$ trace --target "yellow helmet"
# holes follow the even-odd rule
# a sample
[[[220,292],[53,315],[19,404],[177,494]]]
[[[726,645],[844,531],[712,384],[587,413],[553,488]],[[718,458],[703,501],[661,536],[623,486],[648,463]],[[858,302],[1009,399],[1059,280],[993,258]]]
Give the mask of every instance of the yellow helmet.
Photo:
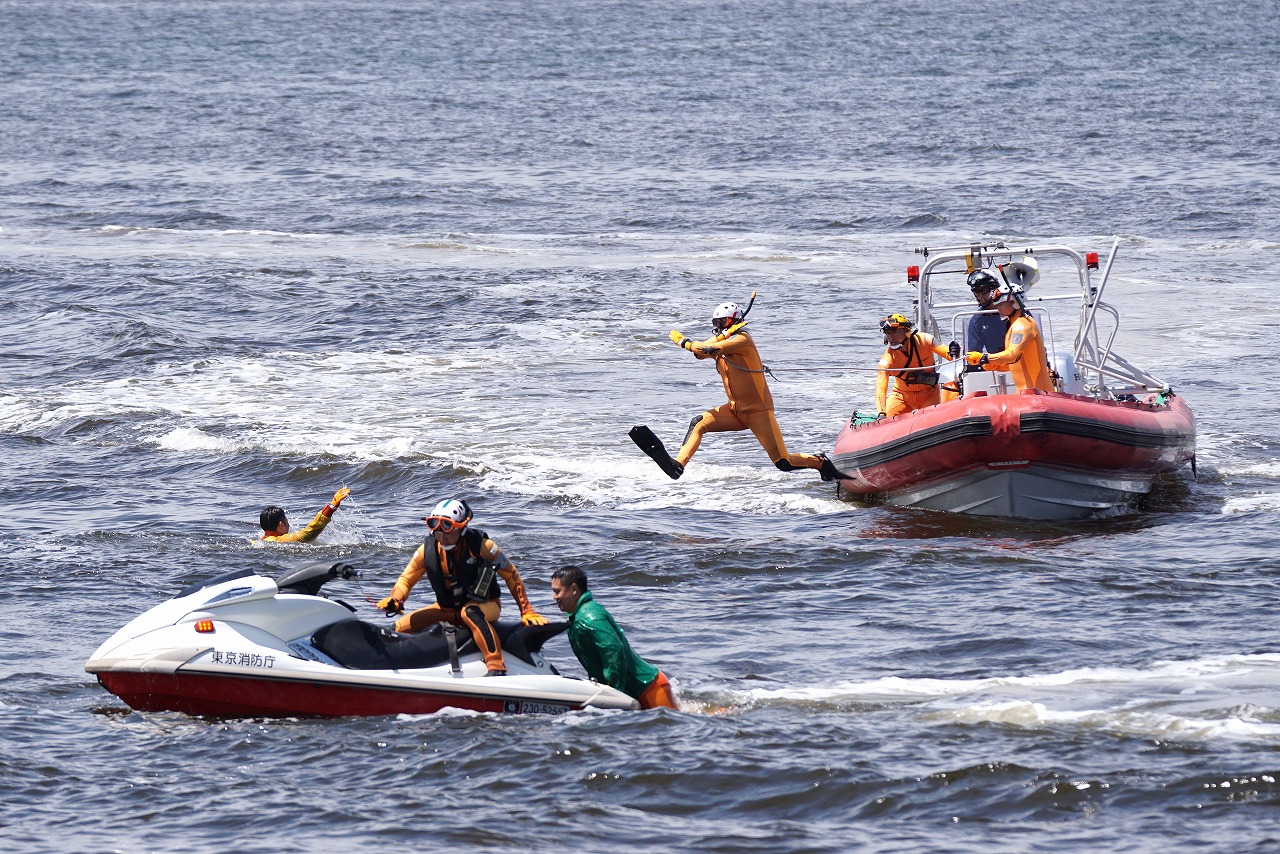
[[[914,323],[901,313],[892,313],[880,322],[880,328],[882,332],[887,333],[891,330],[905,327],[909,332]]]

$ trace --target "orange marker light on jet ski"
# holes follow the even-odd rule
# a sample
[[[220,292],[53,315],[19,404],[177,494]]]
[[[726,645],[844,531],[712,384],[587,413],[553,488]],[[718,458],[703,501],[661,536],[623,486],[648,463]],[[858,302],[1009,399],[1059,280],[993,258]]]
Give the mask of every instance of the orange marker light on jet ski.
[[[907,279],[908,283],[919,283],[919,266],[912,265],[907,267]]]
[[[1095,270],[1099,268],[1099,257],[1097,252],[1088,252],[1086,255],[1086,265],[1088,269],[1093,269]]]
[[[195,631],[198,633],[215,633],[214,621],[206,619],[195,622]]]

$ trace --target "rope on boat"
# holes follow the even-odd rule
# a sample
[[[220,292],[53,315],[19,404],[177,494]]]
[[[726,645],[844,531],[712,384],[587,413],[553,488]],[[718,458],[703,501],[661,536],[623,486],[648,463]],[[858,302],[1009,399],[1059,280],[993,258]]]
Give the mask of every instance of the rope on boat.
[[[835,373],[841,373],[852,371],[867,373],[878,373],[882,371],[888,373],[899,373],[934,369],[935,370],[951,365],[966,363],[964,356],[956,359],[923,366],[883,369],[878,367],[870,368],[851,366],[836,370]],[[784,368],[773,369],[783,373],[794,372],[806,372],[821,371],[832,372],[832,368],[818,367],[784,367]]]

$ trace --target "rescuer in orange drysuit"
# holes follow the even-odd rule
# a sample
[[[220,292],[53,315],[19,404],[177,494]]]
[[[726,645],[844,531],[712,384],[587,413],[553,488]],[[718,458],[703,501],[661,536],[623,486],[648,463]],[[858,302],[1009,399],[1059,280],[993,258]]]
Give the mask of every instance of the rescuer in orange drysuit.
[[[1009,370],[1019,391],[1032,388],[1047,392],[1053,391],[1052,377],[1047,361],[1045,348],[1038,325],[1026,310],[1022,300],[1023,288],[1016,284],[1004,284],[999,287],[993,304],[1008,325],[1004,347],[1000,352],[987,354],[972,351],[965,354],[967,363],[988,370]]]
[[[881,321],[880,326],[888,346],[879,362],[876,396],[877,415],[891,417],[940,403],[939,376],[936,368],[935,355],[949,360],[949,348],[935,344],[931,335],[912,331],[912,322],[903,315],[895,312]],[[894,382],[892,391],[888,390],[889,380],[892,375]]]
[[[750,430],[779,470],[818,469],[824,480],[836,479],[838,474],[825,454],[801,454],[788,452],[773,410],[774,404],[765,377],[765,370],[755,344],[745,329],[745,311],[736,303],[722,303],[712,314],[713,337],[704,341],[693,341],[674,330],[669,334],[673,342],[692,353],[699,360],[714,358],[728,399],[727,403],[704,412],[692,420],[684,442],[674,458],[674,477],[678,477],[696,451],[705,433]]]
[[[290,526],[284,509],[273,505],[263,509],[260,514],[260,525],[263,529],[262,540],[269,542],[309,542],[317,538],[328,524],[332,515],[338,508],[341,503],[351,493],[348,488],[342,487],[334,495],[331,501],[322,508],[308,525],[296,532],[290,532]]]
[[[436,595],[436,603],[399,618],[394,627],[397,632],[417,633],[436,623],[445,622],[467,627],[484,657],[488,676],[507,675],[500,642],[493,624],[500,615],[500,595],[494,577],[495,573],[503,578],[520,608],[522,622],[527,625],[546,625],[548,621],[532,608],[517,568],[484,531],[467,527],[472,515],[468,504],[462,499],[448,499],[438,503],[425,520],[431,532],[409,561],[388,597],[376,605],[389,615],[403,614],[403,605],[414,586],[425,574]]]

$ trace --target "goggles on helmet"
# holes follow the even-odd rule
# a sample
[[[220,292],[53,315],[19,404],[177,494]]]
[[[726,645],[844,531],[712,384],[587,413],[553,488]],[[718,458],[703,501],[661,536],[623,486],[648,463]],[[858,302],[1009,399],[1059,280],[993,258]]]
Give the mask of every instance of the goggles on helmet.
[[[727,317],[713,318],[712,323],[712,327],[715,332],[721,332],[728,328],[736,322],[736,318],[731,316]]]
[[[1007,302],[1019,307],[1024,290],[1021,286],[1014,284],[1006,284],[998,287],[996,295],[990,304],[997,306]]]
[[[432,531],[440,531],[444,533],[450,533],[456,529],[460,529],[466,526],[466,521],[459,522],[449,517],[439,516],[426,516],[425,520],[427,527]]]
[[[880,322],[880,328],[882,332],[887,334],[890,330],[902,328],[910,330],[912,323],[904,315],[898,314],[892,314]]]
[[[712,315],[712,327],[715,332],[721,332],[743,319],[744,313],[740,306],[734,303],[723,303],[716,308]]]

